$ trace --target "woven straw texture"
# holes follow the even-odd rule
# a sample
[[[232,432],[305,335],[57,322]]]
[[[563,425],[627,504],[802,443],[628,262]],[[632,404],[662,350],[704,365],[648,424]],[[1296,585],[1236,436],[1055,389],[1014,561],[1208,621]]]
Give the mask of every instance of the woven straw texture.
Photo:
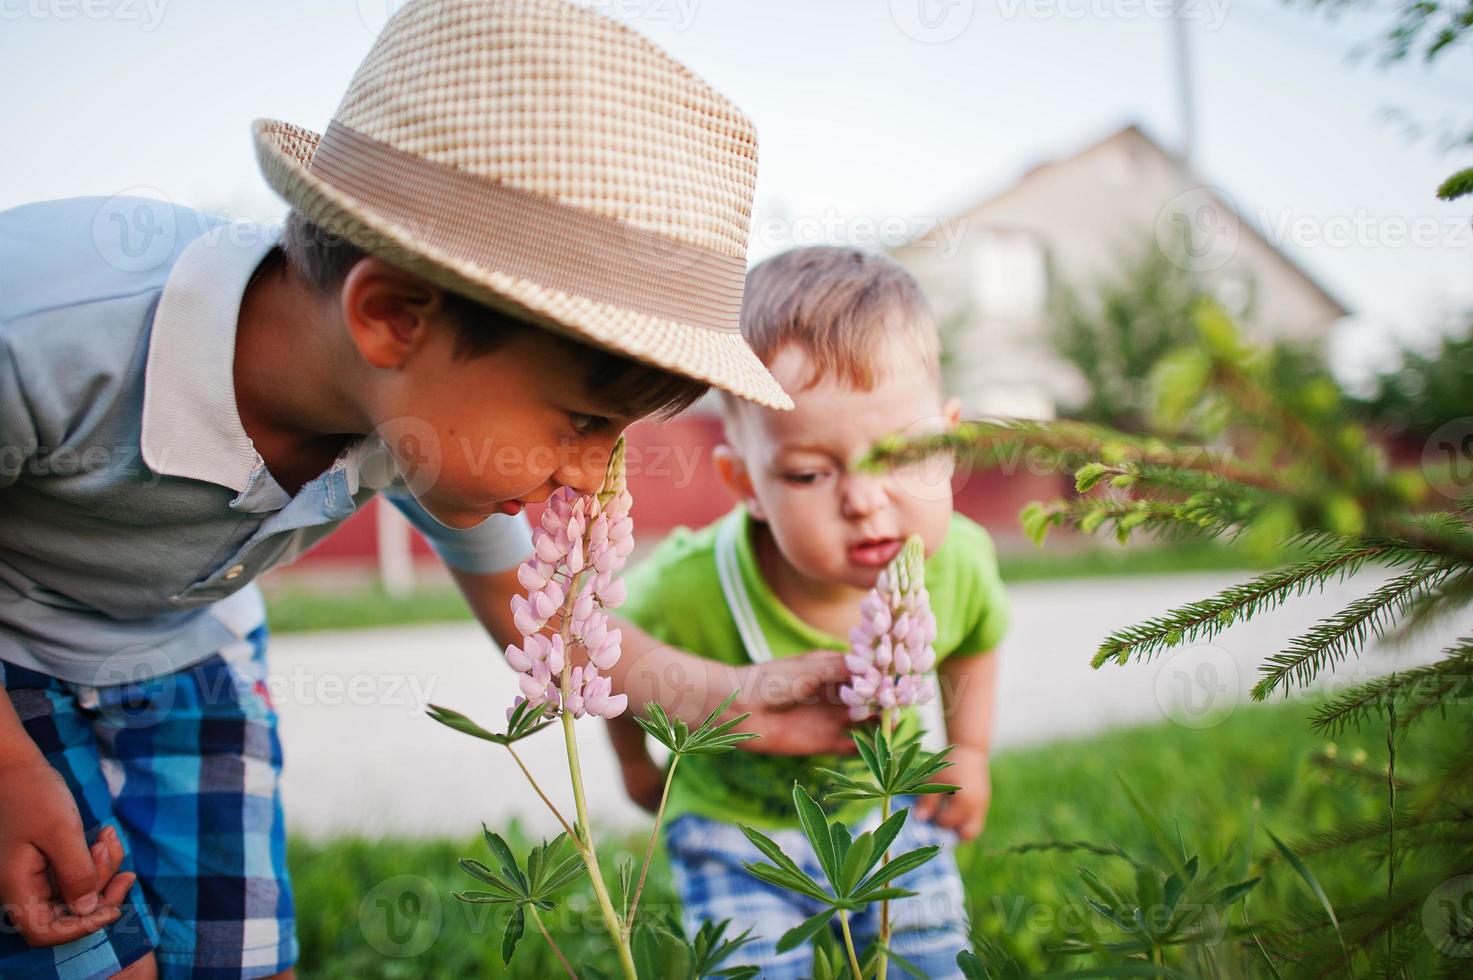
[[[311,164],[323,137],[289,123],[258,119],[255,128],[258,156],[266,179],[293,207],[362,248],[484,303],[776,408],[792,405],[736,331],[756,169],[756,134],[750,122],[736,107],[641,35],[597,13],[561,0],[413,0],[394,16],[357,72],[335,114],[329,137],[348,135],[377,155],[341,154]],[[530,195],[571,219],[553,228],[545,215],[529,217],[519,239],[577,255],[583,270],[538,276],[538,249],[522,246],[514,261],[498,261],[475,225],[482,214],[466,196],[484,185],[505,208]],[[638,282],[597,283],[598,267]],[[487,208],[499,228],[506,212]]]

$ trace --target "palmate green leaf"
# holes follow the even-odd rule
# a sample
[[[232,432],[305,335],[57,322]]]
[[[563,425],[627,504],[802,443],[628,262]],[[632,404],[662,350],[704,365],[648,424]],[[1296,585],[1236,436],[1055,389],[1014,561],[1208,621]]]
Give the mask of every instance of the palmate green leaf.
[[[703,921],[693,943],[695,961],[692,972],[695,977],[718,976],[734,980],[748,970],[756,972],[756,968],[742,966],[719,969],[720,965],[740,948],[755,939],[750,928],[731,940],[724,939],[725,934],[731,923],[730,918],[719,922]]]
[[[667,715],[657,702],[651,701],[646,704],[645,714],[633,716],[636,723],[659,742],[668,748],[675,742],[675,733]]]
[[[884,855],[898,835],[909,815],[909,808],[903,808],[893,813],[878,825],[873,832],[876,855]]]
[[[586,870],[579,856],[575,854],[559,860],[564,846],[568,840],[566,833],[559,833],[551,842],[545,841],[533,847],[529,853],[527,864],[527,875],[530,893],[538,897],[542,897],[562,887]]]
[[[743,832],[754,845],[780,869],[800,878],[808,877],[791,858],[786,855],[778,844],[761,832],[742,824],[738,824],[739,829]]]
[[[519,905],[512,910],[503,938],[501,950],[504,965],[509,963],[524,933],[525,927],[525,912],[523,906]]]
[[[857,891],[849,898],[845,900],[845,906],[851,910],[858,910],[868,905],[884,901],[891,901],[918,895],[916,891],[896,886],[888,886],[868,890],[862,889]]]
[[[841,877],[838,848],[826,816],[818,805],[801,785],[795,783],[792,792],[795,807],[800,824],[827,878],[837,887]]]
[[[956,958],[957,965],[964,975],[965,980],[991,980],[990,976],[983,963],[976,953],[969,950],[959,952]]]
[[[1079,876],[1090,890],[1103,901],[1114,907],[1128,904],[1128,897],[1103,882],[1088,868],[1080,866],[1076,869]]]
[[[875,738],[883,734],[879,729],[874,729],[873,734],[865,729],[855,729],[851,736],[856,745],[859,754],[870,772],[876,779],[880,778],[879,774],[884,772],[884,768],[879,761],[874,742]]]
[[[951,792],[959,787],[931,781],[935,774],[952,764],[948,757],[952,745],[921,757],[921,738],[918,733],[907,736],[895,744],[879,728],[871,730],[857,729],[851,735],[867,772],[867,778],[826,768],[820,770],[835,783],[835,788],[824,795],[825,799],[836,801],[881,799],[936,792]]]
[[[837,877],[830,877],[837,895],[846,897],[851,894],[860,880],[873,864],[875,859],[883,855],[883,850],[876,850],[874,846],[874,837],[872,833],[862,833],[853,842],[847,852]]]
[[[889,883],[897,877],[919,867],[935,857],[941,848],[937,845],[927,846],[906,852],[879,867],[854,890],[856,894],[865,893],[878,886]]]
[[[761,974],[760,969],[755,966],[745,965],[725,968],[706,974],[719,980],[758,980]]]
[[[772,865],[744,862],[743,867],[749,872],[763,880],[782,888],[795,891],[821,901],[829,901],[830,897],[823,887],[799,868],[797,864],[783,852],[778,844],[759,831],[738,823],[739,828],[766,857],[773,861]]]
[[[1098,913],[1104,917],[1121,930],[1127,933],[1132,933],[1136,931],[1135,923],[1126,921],[1112,908],[1094,899],[1086,898],[1086,903]]]
[[[669,977],[690,976],[695,954],[678,927],[673,929],[659,917],[652,919],[642,918],[636,923],[632,937],[632,951],[637,972],[641,977]]]
[[[523,901],[528,898],[526,892],[515,883],[497,874],[476,859],[464,858],[458,862],[460,868],[482,882],[495,888],[498,894],[505,894],[509,900]]]
[[[522,898],[514,896],[508,897],[498,893],[491,893],[479,891],[465,891],[463,892],[452,892],[453,897],[468,904],[521,904]]]
[[[784,933],[777,943],[777,952],[783,953],[802,945],[824,928],[837,912],[836,908],[828,908],[806,920],[798,926]]]
[[[529,883],[521,869],[512,851],[503,838],[493,832],[483,822],[483,836],[488,846],[501,865],[502,873],[514,882],[524,894],[530,894]]]
[[[835,820],[832,825],[832,836],[834,844],[836,863],[839,867],[842,867],[853,844],[853,839],[846,825],[841,821]],[[830,884],[837,887],[837,882],[830,878]]]
[[[1213,895],[1209,900],[1212,904],[1220,906],[1228,906],[1246,894],[1260,881],[1261,877],[1254,878],[1236,883],[1223,888]]]
[[[717,719],[738,697],[741,689],[737,689],[721,702],[693,732],[685,721],[678,719],[672,721],[660,705],[651,701],[646,708],[646,716],[635,716],[635,721],[648,733],[673,753],[688,755],[712,755],[728,751],[743,742],[759,736],[755,733],[736,732],[732,730],[749,717],[751,713],[743,713],[718,724]]]
[[[541,897],[557,892],[586,873],[587,869],[580,857],[575,854],[564,859],[561,864],[548,873],[537,888],[536,894]]]
[[[770,865],[744,862],[743,867],[754,876],[777,887],[796,892],[819,901],[829,902],[833,900],[832,896],[819,884],[806,876],[797,876]]]
[[[1163,899],[1162,884],[1155,869],[1147,865],[1136,869],[1136,909],[1135,916],[1138,927],[1146,931],[1154,931],[1154,927],[1143,918],[1143,910],[1149,910],[1160,905]]]
[[[552,723],[553,719],[547,717],[541,708],[534,708],[524,701],[514,711],[508,722],[508,730],[504,735],[488,731],[463,714],[439,705],[429,704],[426,709],[427,716],[457,731],[497,744],[506,746],[534,734]]]

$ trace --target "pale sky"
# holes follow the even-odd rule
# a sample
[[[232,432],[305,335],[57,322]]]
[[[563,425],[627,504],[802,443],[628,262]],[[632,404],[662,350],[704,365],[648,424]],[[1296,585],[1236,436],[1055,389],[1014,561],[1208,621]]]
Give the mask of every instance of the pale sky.
[[[758,217],[773,215],[844,234],[856,222],[893,218],[914,225],[951,215],[1009,182],[1034,162],[1065,154],[1133,120],[1170,146],[1180,138],[1166,0],[584,0],[647,33],[746,110],[761,134]],[[1184,0],[1194,58],[1198,130],[1195,168],[1358,314],[1337,345],[1344,363],[1382,361],[1382,335],[1421,335],[1450,310],[1473,307],[1473,201],[1439,203],[1435,186],[1473,156],[1440,151],[1433,136],[1412,140],[1388,115],[1405,111],[1432,130],[1473,119],[1473,59],[1466,48],[1448,53],[1433,73],[1413,64],[1385,71],[1349,55],[1386,21],[1367,16],[1331,18],[1270,0]],[[271,221],[284,209],[258,175],[248,133],[251,119],[267,115],[321,130],[395,0],[0,0],[0,80],[9,94],[0,110],[5,142],[0,208],[49,197],[136,192]],[[757,235],[753,258],[790,243]]]

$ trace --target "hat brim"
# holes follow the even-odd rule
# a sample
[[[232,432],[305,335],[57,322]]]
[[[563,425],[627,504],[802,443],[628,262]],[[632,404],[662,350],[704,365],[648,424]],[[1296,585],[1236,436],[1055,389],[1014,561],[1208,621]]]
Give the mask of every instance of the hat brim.
[[[792,409],[792,401],[737,331],[713,330],[595,301],[454,257],[313,174],[308,167],[321,135],[280,120],[260,119],[252,125],[258,160],[267,183],[303,216],[358,246],[434,283],[513,316],[656,367],[706,383],[744,399],[773,409]]]

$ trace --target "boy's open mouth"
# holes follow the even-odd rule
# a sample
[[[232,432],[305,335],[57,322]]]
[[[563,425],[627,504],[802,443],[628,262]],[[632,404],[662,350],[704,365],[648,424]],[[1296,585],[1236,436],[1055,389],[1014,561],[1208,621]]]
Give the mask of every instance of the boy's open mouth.
[[[850,561],[857,565],[869,567],[880,567],[886,565],[899,553],[904,543],[899,537],[868,538],[848,547],[847,554]]]
[[[521,500],[498,501],[496,512],[512,516],[519,514],[523,508],[523,504]]]

